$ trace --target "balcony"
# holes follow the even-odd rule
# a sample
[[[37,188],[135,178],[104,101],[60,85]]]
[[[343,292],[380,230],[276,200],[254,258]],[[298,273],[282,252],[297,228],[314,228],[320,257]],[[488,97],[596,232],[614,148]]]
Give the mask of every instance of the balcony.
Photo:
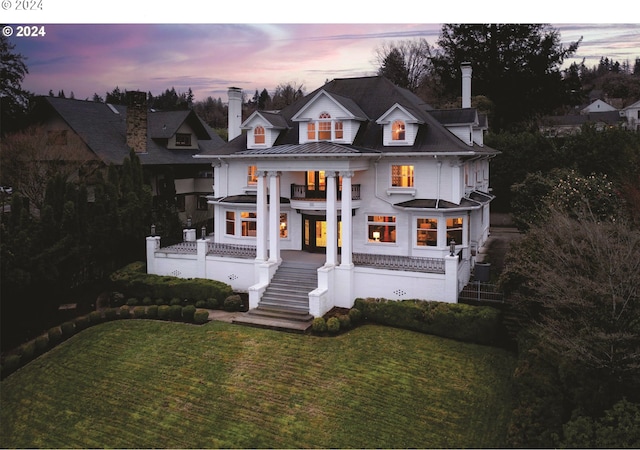
[[[291,200],[314,201],[320,200],[322,201],[326,201],[326,189],[313,189],[306,185],[291,184]],[[353,184],[351,187],[351,200],[360,200],[360,184]],[[339,186],[337,193],[337,200],[341,200],[342,196],[342,186]]]

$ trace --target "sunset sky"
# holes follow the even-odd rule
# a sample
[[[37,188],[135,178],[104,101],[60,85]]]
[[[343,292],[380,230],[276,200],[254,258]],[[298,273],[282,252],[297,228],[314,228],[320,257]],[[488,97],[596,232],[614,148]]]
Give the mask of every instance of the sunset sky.
[[[385,42],[425,37],[432,45],[437,40],[442,23],[293,23],[264,24],[260,23],[219,23],[213,24],[191,23],[177,15],[171,15],[177,22],[173,24],[165,16],[157,17],[141,15],[134,23],[120,23],[103,14],[100,20],[81,15],[70,20],[66,17],[50,17],[18,15],[18,11],[10,11],[13,17],[39,19],[31,22],[4,21],[12,26],[13,34],[9,39],[15,46],[15,51],[25,56],[29,72],[23,83],[24,88],[37,94],[63,90],[68,97],[72,91],[77,99],[92,98],[95,92],[103,97],[117,86],[122,90],[144,90],[156,95],[173,86],[180,93],[192,88],[196,100],[202,100],[209,96],[226,100],[226,89],[231,86],[241,87],[250,96],[264,88],[271,92],[280,83],[303,85],[307,93],[333,78],[373,75],[376,70],[375,49]],[[640,54],[640,24],[572,24],[551,23],[561,34],[562,43],[568,44],[584,36],[575,60],[585,59],[589,67],[597,64],[601,56],[632,64]],[[46,36],[17,37],[18,27],[27,24],[45,25]],[[114,5],[119,17],[123,16],[122,9],[117,9],[118,0]],[[199,19],[191,10],[190,19]]]

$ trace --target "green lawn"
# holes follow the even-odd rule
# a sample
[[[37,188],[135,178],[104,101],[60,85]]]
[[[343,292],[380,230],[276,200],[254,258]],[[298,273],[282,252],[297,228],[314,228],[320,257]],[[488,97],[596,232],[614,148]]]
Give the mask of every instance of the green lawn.
[[[510,408],[510,377],[516,360],[512,354],[499,349],[463,343],[387,327],[366,325],[334,338],[299,335],[214,322],[201,326],[145,320],[127,320],[107,323],[87,329],[6,378],[1,384],[1,448],[88,448],[92,447],[145,448],[201,448],[224,447],[246,448],[321,447],[328,448],[399,447],[503,447]]]

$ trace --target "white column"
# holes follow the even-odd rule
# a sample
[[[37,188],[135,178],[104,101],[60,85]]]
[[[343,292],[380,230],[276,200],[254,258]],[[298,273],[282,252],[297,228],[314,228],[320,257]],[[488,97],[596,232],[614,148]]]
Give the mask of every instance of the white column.
[[[281,260],[280,255],[280,239],[279,235],[280,213],[280,172],[269,172],[270,179],[269,196],[269,261],[278,263]]]
[[[327,199],[326,206],[327,239],[326,250],[326,266],[335,266],[337,263],[337,209],[336,186],[336,174],[332,171],[325,172],[326,178]]]
[[[267,260],[267,231],[268,211],[267,198],[266,179],[264,170],[257,172],[257,198],[256,211],[257,215],[256,246],[256,260],[262,262]]]
[[[342,180],[342,206],[341,210],[342,224],[342,241],[341,266],[347,267],[352,265],[352,249],[353,247],[352,240],[352,180],[353,172],[347,171],[349,172],[341,172]]]

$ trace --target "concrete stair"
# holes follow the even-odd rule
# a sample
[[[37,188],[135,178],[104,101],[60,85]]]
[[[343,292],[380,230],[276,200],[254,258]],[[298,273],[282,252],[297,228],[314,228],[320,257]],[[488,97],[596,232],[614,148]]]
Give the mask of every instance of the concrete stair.
[[[234,319],[234,323],[249,325],[286,331],[303,332],[310,328],[313,317],[309,312],[308,293],[317,288],[317,266],[313,264],[283,261],[271,280],[260,301],[258,307]]]

